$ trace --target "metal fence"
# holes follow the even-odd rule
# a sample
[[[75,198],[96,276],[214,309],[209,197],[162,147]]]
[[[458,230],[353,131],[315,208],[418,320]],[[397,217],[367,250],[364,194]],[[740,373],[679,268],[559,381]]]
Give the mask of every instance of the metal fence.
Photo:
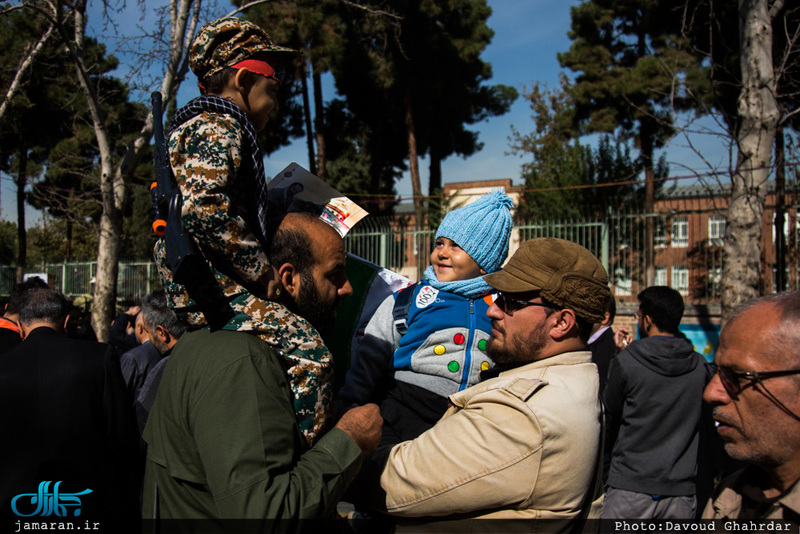
[[[563,220],[532,223],[515,226],[512,233],[511,253],[522,241],[538,237],[558,237],[579,243],[597,255],[608,271],[616,298],[620,302],[635,302],[637,293],[646,286],[646,220],[652,218],[655,228],[654,267],[655,285],[669,285],[679,290],[688,304],[702,305],[719,302],[722,267],[722,241],[725,225],[724,217],[718,212],[708,210],[675,212],[656,214],[612,214],[600,220]],[[429,264],[435,231],[415,229],[408,217],[366,218],[345,237],[347,251],[414,279],[419,279]],[[92,294],[96,267],[96,262],[75,262],[29,266],[27,272],[45,274],[51,286],[71,297]],[[118,300],[133,300],[159,286],[157,272],[152,262],[121,262],[118,277]],[[785,226],[787,289],[800,289],[800,264],[798,251],[800,242],[800,222],[796,205],[788,210]],[[776,264],[774,246],[776,235],[772,225],[773,210],[764,213],[762,245],[762,294],[775,291]],[[15,279],[15,266],[0,266],[0,295],[8,295]]]
[[[52,264],[27,265],[26,272],[30,274],[35,274],[46,278],[49,285],[70,297],[90,296],[93,294],[97,262],[64,262]],[[132,301],[161,286],[159,280],[156,268],[152,261],[139,261],[135,262],[120,262],[117,283],[119,301],[127,300]],[[16,272],[16,266],[0,266],[0,295],[8,296],[15,282]]]
[[[668,285],[680,291],[688,304],[703,305],[719,302],[722,267],[722,245],[725,229],[725,215],[717,210],[694,210],[652,214],[630,213],[615,213],[598,220],[557,220],[516,225],[512,233],[511,252],[523,241],[539,237],[553,237],[567,239],[585,246],[599,258],[609,273],[613,291],[618,301],[635,303],[637,293],[647,286],[646,245],[647,219],[653,220],[654,239],[652,275],[654,285]],[[360,223],[344,240],[349,251],[380,265],[399,272],[412,279],[418,279],[427,267],[435,231],[413,229],[409,218],[372,218]],[[798,254],[800,239],[800,223],[797,206],[792,206],[787,211],[784,229],[787,289],[800,289],[800,263]],[[775,249],[774,210],[766,209],[762,224],[761,293],[775,292],[776,266]]]

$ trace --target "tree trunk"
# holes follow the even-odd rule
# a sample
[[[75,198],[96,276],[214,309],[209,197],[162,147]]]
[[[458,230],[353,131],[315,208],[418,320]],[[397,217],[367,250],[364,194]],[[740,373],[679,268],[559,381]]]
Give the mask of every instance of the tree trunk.
[[[654,149],[652,136],[645,121],[641,121],[639,139],[640,151],[644,168],[645,180],[645,287],[655,286],[655,219],[652,215],[655,211],[655,191],[653,161],[653,155]]]
[[[110,137],[100,105],[101,97],[97,91],[99,86],[91,81],[83,57],[86,2],[79,1],[70,6],[74,20],[71,27],[62,20],[56,21],[61,40],[69,50],[91,118],[100,157],[100,188],[102,208],[93,304],[92,309],[92,324],[99,341],[106,341],[115,310],[119,254],[124,209],[127,201],[127,184],[131,180],[136,166],[147,149],[153,132],[153,114],[149,113],[137,137],[128,145],[120,163],[115,169],[113,162],[114,153],[112,148],[115,144]],[[165,99],[165,107],[174,99],[183,78],[188,69],[188,61],[185,53],[198,22],[201,0],[178,0],[171,2],[170,17],[170,53],[161,86],[161,92]]]
[[[723,251],[724,255],[721,298],[723,323],[727,320],[737,305],[759,295],[759,285],[761,277],[761,226],[767,191],[767,183],[774,139],[779,113],[774,91],[775,87],[772,57],[772,31],[767,0],[739,0],[740,40],[740,59],[742,86],[738,104],[740,126],[737,135],[738,152],[736,168],[732,180],[732,196],[728,212]]]
[[[325,169],[326,159],[326,145],[323,132],[324,122],[324,112],[321,81],[321,77],[318,71],[312,66],[312,75],[314,92],[315,110],[314,124],[317,146],[317,176],[323,181],[327,181]]]
[[[301,78],[302,95],[304,114],[304,119],[306,130],[306,139],[309,162],[309,170],[313,173],[318,175],[318,170],[315,164],[315,159],[314,142],[312,130],[311,109],[310,105],[308,81],[307,80],[307,63],[303,62],[303,70]]]
[[[99,340],[107,341],[112,319],[116,311],[116,297],[120,241],[122,233],[121,211],[113,208],[104,208],[100,221],[98,252],[93,304],[92,309],[92,325]]]
[[[775,266],[776,270],[775,285],[777,293],[786,290],[786,247],[784,229],[786,215],[785,210],[785,150],[784,143],[783,126],[781,125],[776,129],[775,146],[775,164],[776,168],[775,193],[775,219],[774,223],[775,233]]]
[[[74,224],[71,220],[67,220],[66,225],[66,233],[65,240],[66,238],[65,248],[65,261],[68,262],[72,260],[72,254],[73,236]]]
[[[25,189],[27,182],[27,148],[24,144],[19,150],[19,165],[16,183],[17,219],[18,249],[16,272],[16,283],[22,283],[26,267],[27,245],[27,239],[25,213]]]
[[[415,215],[417,228],[421,228],[423,223],[422,219],[424,207],[421,191],[421,187],[415,129],[414,124],[413,107],[410,92],[410,90],[407,85],[404,90],[405,117],[405,121],[407,129],[408,141],[409,166],[411,178]]]
[[[441,167],[442,159],[437,150],[431,147],[430,152],[429,181],[429,196],[432,197],[442,194],[442,176]]]

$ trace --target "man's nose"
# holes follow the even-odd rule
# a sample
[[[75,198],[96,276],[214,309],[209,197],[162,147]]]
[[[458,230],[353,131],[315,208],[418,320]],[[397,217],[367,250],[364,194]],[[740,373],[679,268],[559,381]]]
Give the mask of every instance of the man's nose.
[[[349,281],[349,279],[346,279],[344,284],[340,289],[339,287],[338,293],[339,297],[344,298],[351,296],[353,294],[353,290],[352,286]]]
[[[722,382],[718,374],[715,374],[709,382],[704,390],[703,397],[704,402],[711,404],[725,404],[731,401],[731,399],[722,383]]]
[[[486,313],[487,317],[495,319],[502,319],[504,314],[497,304],[494,301],[491,306],[488,308]]]

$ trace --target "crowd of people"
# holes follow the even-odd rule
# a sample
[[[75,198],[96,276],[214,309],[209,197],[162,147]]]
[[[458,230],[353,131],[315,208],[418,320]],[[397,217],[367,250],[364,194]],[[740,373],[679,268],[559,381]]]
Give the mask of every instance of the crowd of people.
[[[169,162],[182,198],[181,222],[208,273],[218,285],[212,295],[199,293],[184,275],[175,276],[164,237],[154,247],[162,285],[116,319],[108,345],[66,334],[70,319],[68,300],[41,282],[15,288],[0,324],[0,424],[6,431],[0,462],[0,519],[16,533],[38,517],[87,518],[109,532],[296,531],[596,532],[606,520],[779,520],[797,529],[800,521],[800,292],[769,295],[742,305],[724,325],[714,363],[709,365],[679,330],[685,304],[677,290],[652,286],[638,294],[638,340],[623,328],[612,331],[616,309],[606,270],[590,250],[561,238],[525,240],[508,258],[512,200],[499,190],[447,214],[438,228],[429,266],[420,282],[385,294],[353,339],[346,366],[335,366],[329,340],[351,333],[333,329],[338,307],[355,292],[348,278],[349,261],[341,235],[316,215],[269,197],[256,135],[278,108],[276,95],[295,51],[274,44],[263,28],[237,18],[222,18],[201,27],[189,53],[202,95],[176,113],[168,141]]]

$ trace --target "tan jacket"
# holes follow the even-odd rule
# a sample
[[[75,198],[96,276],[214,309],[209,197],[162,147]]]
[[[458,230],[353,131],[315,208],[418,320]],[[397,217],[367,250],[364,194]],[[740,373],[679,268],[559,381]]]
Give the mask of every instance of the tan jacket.
[[[707,504],[702,516],[703,519],[738,519],[742,508],[742,486],[749,483],[756,484],[759,474],[756,467],[751,466],[733,474],[721,481],[715,489],[711,498]],[[777,520],[788,519],[797,527],[800,514],[800,483],[795,482],[793,486],[764,512],[760,519],[773,519]]]
[[[588,351],[566,353],[504,372],[500,376],[450,396],[452,406],[435,426],[414,440],[402,443],[392,449],[380,482],[386,493],[386,510],[393,515],[413,517],[461,514],[458,518],[523,519],[529,532],[532,519],[562,520],[566,529],[571,520],[579,516],[598,466],[602,416],[598,395],[598,374]],[[592,489],[594,505],[588,517],[599,518],[602,510],[600,483]],[[551,523],[547,530],[561,530]]]

